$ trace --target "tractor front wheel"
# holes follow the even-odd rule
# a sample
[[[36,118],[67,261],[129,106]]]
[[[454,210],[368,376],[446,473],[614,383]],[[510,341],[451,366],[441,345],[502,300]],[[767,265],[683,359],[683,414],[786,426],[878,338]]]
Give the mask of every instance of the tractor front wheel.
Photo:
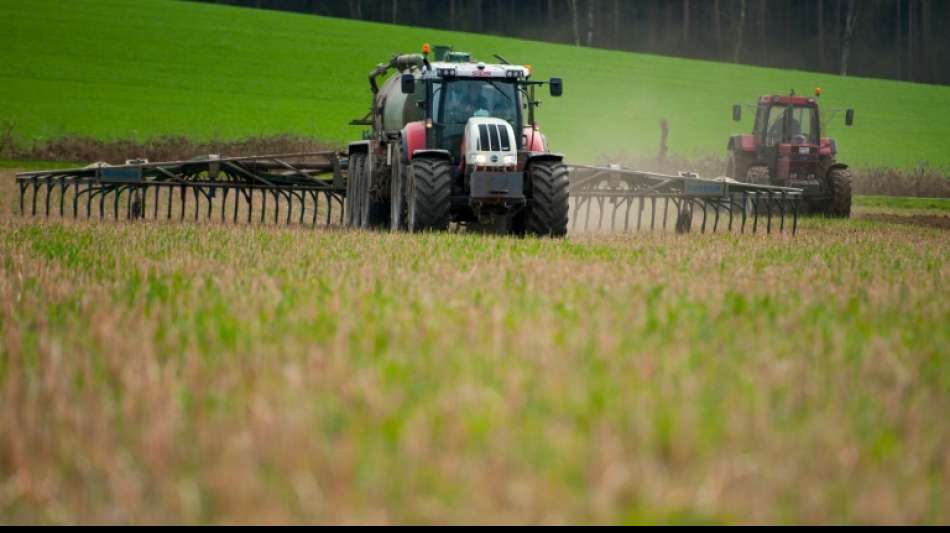
[[[826,208],[825,214],[832,217],[841,218],[846,218],[850,217],[852,201],[852,175],[847,169],[839,168],[834,168],[828,174],[828,183],[831,194],[831,199]]]
[[[443,231],[448,229],[450,219],[452,168],[449,162],[441,159],[425,158],[416,158],[410,165],[410,174],[406,193],[407,209],[407,224],[409,232],[432,231]]]
[[[525,228],[529,234],[539,236],[562,237],[567,233],[569,210],[569,171],[563,163],[550,161],[541,161],[530,164],[529,177],[531,189],[531,203],[527,210],[525,224]]]

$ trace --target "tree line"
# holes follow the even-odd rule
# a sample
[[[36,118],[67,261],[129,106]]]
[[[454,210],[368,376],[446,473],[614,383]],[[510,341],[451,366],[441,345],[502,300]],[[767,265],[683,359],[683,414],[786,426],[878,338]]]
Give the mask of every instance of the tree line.
[[[381,22],[501,35],[587,46],[765,66],[928,83],[950,84],[950,33],[942,31],[943,24],[950,21],[950,2],[930,0],[397,0],[203,0],[216,3],[292,11]]]

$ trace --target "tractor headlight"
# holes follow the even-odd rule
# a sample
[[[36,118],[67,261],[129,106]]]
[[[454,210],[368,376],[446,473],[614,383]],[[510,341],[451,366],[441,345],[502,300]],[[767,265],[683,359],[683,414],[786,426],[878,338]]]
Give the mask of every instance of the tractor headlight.
[[[506,155],[503,159],[503,164],[506,166],[513,166],[516,164],[517,160],[516,156],[512,155]]]
[[[474,161],[476,165],[485,165],[487,162],[487,156],[484,154],[478,154],[474,156]]]

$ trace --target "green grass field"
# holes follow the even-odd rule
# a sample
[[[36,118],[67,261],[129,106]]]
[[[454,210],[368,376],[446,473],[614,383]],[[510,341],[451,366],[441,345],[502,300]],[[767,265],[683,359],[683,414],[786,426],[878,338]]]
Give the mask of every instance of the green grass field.
[[[847,130],[840,115],[828,132],[838,138],[844,159],[857,166],[890,166],[906,168],[923,161],[942,169],[950,169],[950,88],[747,67],[572,47],[492,37],[164,0],[35,0],[28,3],[0,0],[0,17],[6,22],[0,39],[0,120],[14,124],[21,141],[74,134],[110,138],[146,138],[163,134],[181,134],[201,138],[233,138],[262,134],[295,133],[340,143],[360,137],[360,130],[346,125],[350,119],[364,114],[369,105],[366,73],[394,53],[418,50],[422,42],[449,43],[487,59],[496,51],[515,61],[533,64],[538,77],[564,76],[567,94],[560,100],[548,99],[538,119],[556,150],[567,152],[574,161],[591,162],[609,154],[652,154],[657,151],[660,118],[669,119],[671,152],[685,156],[722,154],[729,134],[750,128],[749,113],[742,127],[730,121],[730,106],[737,102],[752,102],[759,94],[824,87],[826,108],[853,107],[857,109],[857,126]]]

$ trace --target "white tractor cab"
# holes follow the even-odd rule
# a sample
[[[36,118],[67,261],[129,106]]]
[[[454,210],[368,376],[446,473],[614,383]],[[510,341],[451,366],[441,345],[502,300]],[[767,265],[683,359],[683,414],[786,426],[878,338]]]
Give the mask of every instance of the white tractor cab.
[[[375,189],[361,183],[368,178],[375,185],[388,178],[388,187],[367,199],[365,225],[417,230],[446,228],[450,222],[495,227],[514,234],[565,235],[567,226],[567,169],[560,154],[551,153],[534,120],[536,86],[548,84],[552,97],[562,95],[562,81],[556,77],[547,82],[531,81],[531,67],[504,62],[492,64],[475,61],[466,53],[456,52],[447,47],[436,47],[435,61],[429,62],[430,49],[427,44],[422,55],[397,56],[371,73],[370,82],[375,94],[372,116],[353,123],[374,126],[366,141],[350,145],[350,159],[355,161],[357,188]],[[377,90],[375,79],[391,68],[401,71]]]

